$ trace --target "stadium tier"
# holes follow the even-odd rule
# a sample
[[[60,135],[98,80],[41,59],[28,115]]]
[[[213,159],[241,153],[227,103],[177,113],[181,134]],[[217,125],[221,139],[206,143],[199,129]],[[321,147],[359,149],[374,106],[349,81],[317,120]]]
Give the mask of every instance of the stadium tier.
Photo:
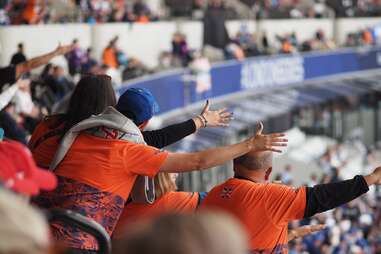
[[[317,254],[381,254],[381,18],[381,3],[376,0],[341,1],[215,0],[25,0],[0,1],[0,254]]]

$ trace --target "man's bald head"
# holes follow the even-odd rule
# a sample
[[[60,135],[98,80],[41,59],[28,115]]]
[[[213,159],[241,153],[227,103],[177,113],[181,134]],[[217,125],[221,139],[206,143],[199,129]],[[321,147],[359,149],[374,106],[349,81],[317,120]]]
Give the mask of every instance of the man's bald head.
[[[266,170],[272,167],[272,152],[268,151],[264,151],[260,152],[253,151],[235,159],[234,162],[234,166],[243,166],[245,169],[250,170]]]

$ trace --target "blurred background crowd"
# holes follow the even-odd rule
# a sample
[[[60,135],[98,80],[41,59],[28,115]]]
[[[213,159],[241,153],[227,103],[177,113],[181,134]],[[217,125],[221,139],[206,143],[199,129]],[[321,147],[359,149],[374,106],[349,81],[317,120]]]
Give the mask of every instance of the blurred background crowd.
[[[57,0],[53,1],[49,0],[4,0],[0,2],[0,24],[30,24],[84,22],[93,24],[95,23],[118,22],[134,22],[143,23],[161,20],[166,20],[175,17],[199,19],[206,15],[205,10],[208,4],[206,0],[168,0],[164,1],[159,5],[150,3],[154,1],[134,0],[118,0],[114,1],[110,0]],[[380,14],[381,8],[378,0],[356,0],[346,1],[324,0],[297,0],[291,1],[283,0],[279,1],[257,0],[233,0],[226,2],[227,16],[234,19],[247,18],[293,18],[312,17],[317,18],[333,16],[342,17],[376,16]]]
[[[290,224],[290,228],[295,228],[302,225],[313,224],[323,224],[328,225],[326,229],[315,234],[306,237],[302,239],[298,239],[290,243],[289,253],[294,254],[302,254],[307,253],[316,254],[325,253],[342,254],[346,253],[357,254],[380,253],[381,249],[381,230],[379,226],[381,218],[381,208],[379,204],[381,197],[381,192],[379,188],[373,188],[368,194],[336,209],[318,215],[310,219],[301,221],[296,221]],[[345,179],[347,174],[354,168],[359,172],[368,172],[380,161],[381,151],[373,147],[367,148],[360,140],[355,141],[351,141],[330,146],[315,162],[318,166],[318,171],[310,174],[310,179],[307,181],[298,176],[298,172],[292,164],[288,164],[276,175],[274,179],[291,186],[298,186],[298,183],[303,182],[307,186],[313,186],[320,184],[336,182]]]
[[[108,75],[112,77],[114,90],[120,89],[126,81],[148,78],[164,71],[183,69],[193,75],[197,75],[197,81],[203,84],[201,91],[210,89],[212,65],[224,61],[243,62],[252,57],[268,57],[281,54],[292,56],[314,51],[321,53],[350,48],[367,49],[381,46],[381,37],[379,27],[365,25],[346,34],[344,43],[339,43],[321,29],[314,30],[311,37],[301,39],[297,31],[276,34],[274,40],[264,31],[252,32],[244,21],[235,33],[228,33],[225,22],[232,19],[249,20],[283,19],[355,17],[379,17],[381,13],[381,0],[375,0],[201,0],[167,0],[161,1],[139,0],[0,0],[0,29],[12,26],[30,25],[30,27],[57,24],[81,23],[94,25],[106,23],[128,22],[131,26],[161,21],[202,20],[203,34],[202,48],[193,48],[186,34],[179,31],[172,33],[168,50],[160,50],[156,67],[146,64],[144,55],[127,52],[122,45],[123,31],[111,37],[99,56],[92,47],[86,47],[81,39],[76,37],[66,38],[72,42],[67,46],[60,45],[51,54],[63,56],[64,62],[58,63],[48,60],[37,69],[25,71],[19,77],[10,99],[0,98],[0,128],[6,129],[6,138],[28,144],[31,135],[39,122],[52,113],[63,112],[80,78],[89,74]],[[310,219],[291,223],[290,230],[305,225],[324,224],[328,226],[321,232],[291,241],[289,247],[289,254],[377,254],[381,253],[381,189],[375,187],[367,194],[358,199],[331,211],[321,214]],[[337,182],[355,174],[366,174],[379,165],[381,158],[381,151],[377,142],[372,146],[362,141],[340,139],[312,161],[317,165],[316,170],[301,173],[300,168],[291,162],[281,166],[272,180],[296,187],[301,185],[312,186],[322,183]],[[218,242],[220,234],[232,234],[218,222],[229,220],[222,215],[217,217],[206,214],[199,217],[178,218],[177,222],[211,227],[209,238]],[[35,59],[27,54],[26,48],[32,47],[26,37],[12,48],[0,49],[15,52],[7,63],[7,67],[16,66]],[[34,222],[42,228],[41,235],[27,232],[38,244],[46,247],[47,223],[37,215]],[[0,211],[15,196],[0,193]],[[171,217],[163,217],[157,224],[162,225],[174,225]],[[16,216],[11,211],[4,209],[5,218]],[[0,93],[8,91],[9,86],[0,86]],[[7,73],[0,75],[15,76],[9,68]],[[29,210],[20,202],[20,209]],[[242,233],[239,229],[233,229],[238,235]],[[315,110],[321,111],[316,105],[311,105]],[[28,253],[21,248],[21,252],[8,254]],[[198,145],[202,146],[206,143],[201,140]],[[216,141],[215,133],[209,134]],[[180,235],[186,240],[189,235]],[[16,223],[19,230],[23,225]],[[203,245],[203,239],[196,239]],[[356,100],[351,97],[349,104]],[[345,112],[344,105],[339,111]],[[31,215],[37,211],[28,211]],[[153,232],[147,238],[155,236]],[[323,119],[325,112],[320,112]],[[379,54],[377,61],[381,62]],[[18,221],[13,218],[8,221]],[[229,247],[235,247],[236,242]]]

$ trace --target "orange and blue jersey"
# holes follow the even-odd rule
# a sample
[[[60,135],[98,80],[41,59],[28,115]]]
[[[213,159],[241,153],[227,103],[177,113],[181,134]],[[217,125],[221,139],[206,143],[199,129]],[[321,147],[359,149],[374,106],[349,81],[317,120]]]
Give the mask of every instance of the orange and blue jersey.
[[[123,140],[103,138],[81,133],[76,139],[62,162],[58,166],[55,171],[59,181],[57,189],[51,192],[45,192],[35,201],[39,206],[48,209],[58,208],[71,210],[82,214],[101,224],[105,229],[111,235],[122,212],[137,176],[142,175],[154,177],[167,157],[168,153],[146,145],[138,144]],[[52,225],[54,238],[66,246],[79,249],[94,250],[98,249],[95,239],[88,234],[68,225],[54,223]]]
[[[271,253],[275,253],[279,254],[288,253],[287,242],[288,244],[288,223],[290,220],[303,219],[306,205],[306,190],[304,187],[296,189],[291,188],[285,185],[268,183],[256,183],[246,179],[232,178],[222,184],[217,186],[211,190],[201,204],[200,209],[215,209],[224,211],[230,213],[240,221],[245,229],[249,237],[250,251],[254,254],[260,253],[264,254]]]

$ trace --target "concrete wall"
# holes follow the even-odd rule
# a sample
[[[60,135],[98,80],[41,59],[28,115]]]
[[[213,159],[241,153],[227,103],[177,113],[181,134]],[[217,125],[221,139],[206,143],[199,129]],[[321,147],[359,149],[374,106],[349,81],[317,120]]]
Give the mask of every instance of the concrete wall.
[[[198,49],[202,48],[203,38],[203,25],[201,22],[197,21],[188,21],[184,22],[184,21],[178,23],[177,30],[180,31],[186,35],[189,47],[191,48]]]
[[[64,43],[68,43],[75,38],[79,39],[81,45],[84,47],[93,46],[95,57],[100,58],[104,48],[108,43],[110,39],[116,35],[120,36],[119,47],[126,51],[128,55],[136,57],[142,60],[147,65],[152,67],[156,65],[159,54],[163,51],[167,51],[171,49],[171,41],[173,33],[177,31],[183,32],[187,37],[190,48],[199,49],[202,45],[202,23],[198,21],[180,21],[178,22],[160,22],[145,24],[135,24],[119,23],[101,24],[93,26],[85,24],[46,25],[40,26],[13,26],[0,28],[0,65],[6,65],[9,61],[11,56],[16,50],[17,43],[21,42],[25,42],[26,53],[29,58],[53,50],[59,42]],[[240,29],[242,25],[246,25],[250,32],[260,33],[266,31],[271,43],[276,43],[276,35],[282,35],[295,31],[299,40],[304,40],[313,37],[315,33],[318,29],[322,29],[328,38],[336,38],[341,44],[345,39],[346,34],[368,26],[380,23],[380,18],[364,18],[359,19],[339,19],[335,21],[327,19],[279,20],[266,20],[259,22],[248,20],[231,21],[227,22],[227,28],[230,36],[235,36]],[[53,60],[57,63],[64,63],[64,59],[57,59]]]
[[[59,43],[65,44],[71,42],[74,38],[78,38],[83,47],[89,47],[91,44],[91,27],[84,24],[77,24],[73,25],[60,25],[18,26],[0,27],[0,64],[5,65],[9,63],[12,55],[16,50],[18,42],[23,42],[24,44],[27,57],[29,58],[43,54],[55,49]],[[65,60],[62,58],[55,58],[53,62],[57,64],[64,64]]]
[[[257,26],[256,28],[257,22],[249,20],[233,20],[235,21],[231,21],[227,22],[226,26],[230,37],[235,37],[237,33],[241,30],[242,27],[246,27],[247,31],[251,32],[252,33],[256,33],[257,31]]]
[[[358,31],[365,28],[370,27],[377,25],[381,25],[381,19],[379,18],[343,18],[341,19],[337,19],[336,23],[335,32],[335,39],[339,44],[343,44],[345,42],[347,34],[350,33]]]
[[[114,24],[103,24],[92,27],[92,45],[94,49],[94,53],[97,58],[100,58],[103,50],[112,38],[117,35],[119,36],[118,47],[124,50],[128,56],[131,56],[140,59],[148,65],[152,67],[156,65],[159,54],[163,51],[167,51],[171,49],[171,42],[172,36],[176,30],[176,24],[173,22],[156,22],[158,23],[144,24],[128,24],[124,23]]]
[[[287,33],[297,32],[296,33],[298,41],[303,41],[307,39],[313,38],[317,30],[323,30],[327,38],[333,38],[334,24],[333,20],[327,19],[295,19],[291,20],[265,20],[260,22],[258,28],[260,34],[266,32],[270,45],[277,45],[278,41],[276,40],[276,36],[279,35],[281,36]]]

